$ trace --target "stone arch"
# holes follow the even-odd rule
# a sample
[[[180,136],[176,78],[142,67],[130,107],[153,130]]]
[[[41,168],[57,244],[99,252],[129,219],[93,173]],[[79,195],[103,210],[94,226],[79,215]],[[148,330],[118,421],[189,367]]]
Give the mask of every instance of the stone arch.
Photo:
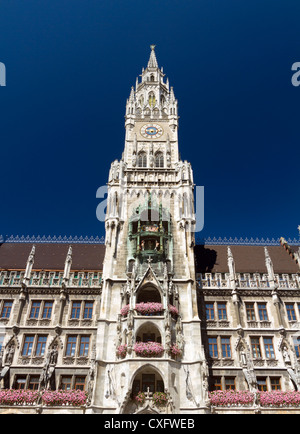
[[[146,364],[137,369],[133,374],[130,381],[130,389],[133,390],[134,381],[136,377],[146,371],[147,372],[153,371],[154,372],[163,380],[164,376],[160,369],[150,363],[146,363]],[[166,387],[165,384],[164,380],[164,387]]]
[[[135,333],[135,338],[136,342],[153,342],[162,343],[162,331],[158,324],[155,323],[147,320],[146,321],[141,323],[137,329]]]
[[[163,293],[161,289],[156,285],[150,282],[146,282],[140,287],[136,290],[136,295],[135,293],[136,301],[137,303],[144,302],[153,302],[162,303],[163,297]]]
[[[154,408],[154,406],[146,403],[144,407],[138,409],[138,407],[131,398],[137,394],[142,389],[147,387],[147,384],[143,384],[143,374],[154,375],[154,379],[155,383],[154,391],[160,391],[167,390],[164,378],[166,378],[160,370],[155,366],[149,363],[147,363],[136,370],[132,375],[130,379],[129,388],[121,407],[121,413],[126,414],[159,414],[160,412],[158,408]],[[156,387],[161,384],[160,390]],[[151,383],[149,383],[149,390],[151,386]]]

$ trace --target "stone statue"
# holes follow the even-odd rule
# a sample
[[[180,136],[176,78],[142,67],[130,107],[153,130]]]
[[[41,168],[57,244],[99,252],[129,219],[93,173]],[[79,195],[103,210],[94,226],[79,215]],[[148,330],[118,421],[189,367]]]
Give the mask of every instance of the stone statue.
[[[127,332],[127,348],[128,354],[131,354],[132,350],[133,337],[133,333],[131,329],[130,328]]]
[[[49,364],[51,365],[55,365],[57,364],[58,356],[58,351],[57,347],[54,347],[50,352],[50,359]]]
[[[284,362],[287,365],[291,365],[291,361],[288,350],[286,346],[284,346],[282,350],[282,351]]]
[[[166,352],[169,352],[171,348],[171,335],[170,330],[171,329],[167,328],[165,334],[165,346]]]
[[[13,360],[15,352],[15,346],[13,345],[10,347],[9,348],[6,356],[5,363],[5,364],[10,366],[13,362]]]
[[[96,361],[94,356],[91,360],[91,365],[88,376],[88,396],[89,402],[91,402],[93,394],[95,381],[96,373]]]

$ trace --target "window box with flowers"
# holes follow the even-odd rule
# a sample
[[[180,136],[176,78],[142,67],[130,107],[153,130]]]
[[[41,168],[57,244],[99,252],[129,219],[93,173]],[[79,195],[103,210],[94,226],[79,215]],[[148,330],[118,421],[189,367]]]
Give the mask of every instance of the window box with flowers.
[[[166,393],[160,392],[155,392],[153,395],[153,401],[156,406],[166,406],[168,402],[168,398]]]
[[[163,305],[160,303],[149,302],[145,303],[144,302],[136,304],[135,309],[136,310],[138,314],[145,316],[158,316],[162,315],[163,309]]]
[[[154,357],[161,356],[164,351],[162,344],[155,342],[137,342],[134,346],[134,350],[137,356],[144,357]]]
[[[179,316],[179,312],[178,310],[175,306],[169,305],[168,307],[169,311],[173,317],[177,318],[178,314]]]
[[[12,390],[1,390],[0,393],[0,405],[19,406],[28,406],[35,405],[38,401],[40,396],[39,392],[35,391],[27,390],[16,390],[10,389]]]
[[[236,406],[243,407],[252,406],[254,402],[255,395],[249,391],[241,391],[227,390],[223,391],[219,390],[218,391],[210,392],[209,394],[209,398],[212,405],[218,407],[238,407]]]
[[[137,404],[142,405],[145,403],[145,393],[143,392],[138,392],[138,393],[134,398],[134,400]]]
[[[127,305],[123,307],[120,312],[123,317],[126,317],[127,316],[130,309],[130,307],[131,306]]]
[[[161,316],[163,313],[164,309],[162,303],[150,302],[143,302],[136,304],[136,305],[134,309],[139,315],[148,316]],[[177,317],[179,313],[178,309],[174,306],[170,305],[168,307],[169,311],[173,317]],[[120,312],[123,317],[127,316],[130,309],[130,305],[127,305],[122,308]]]
[[[59,390],[57,391],[46,391],[42,392],[42,400],[44,405],[49,406],[68,406],[79,407],[85,405],[87,401],[87,394],[85,391],[77,390],[73,390],[67,391]]]
[[[121,358],[125,358],[127,353],[127,346],[125,343],[124,345],[120,345],[117,347],[117,351],[116,352],[117,356]]]
[[[182,354],[182,350],[178,348],[177,344],[173,344],[171,347],[170,352],[171,352],[171,356],[175,358],[178,357],[180,357]]]
[[[268,391],[259,393],[259,402],[262,407],[300,407],[300,391],[283,391],[277,390],[275,391]]]

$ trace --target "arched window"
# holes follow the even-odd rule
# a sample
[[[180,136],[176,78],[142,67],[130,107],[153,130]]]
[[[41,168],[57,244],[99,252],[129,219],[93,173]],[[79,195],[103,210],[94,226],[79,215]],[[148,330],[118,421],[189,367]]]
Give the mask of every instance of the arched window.
[[[155,303],[160,303],[162,302],[160,293],[158,289],[153,286],[147,286],[139,289],[137,296],[137,303],[150,303],[148,302]]]
[[[138,155],[138,167],[145,168],[147,167],[147,156],[145,152],[140,152]]]
[[[155,155],[155,167],[159,168],[163,168],[164,166],[164,156],[162,152],[157,152]]]
[[[154,107],[156,103],[156,101],[155,94],[152,92],[149,93],[149,97],[148,99],[149,105],[150,107]]]
[[[154,76],[155,75],[151,74],[150,79],[151,82],[154,82],[155,80]]]

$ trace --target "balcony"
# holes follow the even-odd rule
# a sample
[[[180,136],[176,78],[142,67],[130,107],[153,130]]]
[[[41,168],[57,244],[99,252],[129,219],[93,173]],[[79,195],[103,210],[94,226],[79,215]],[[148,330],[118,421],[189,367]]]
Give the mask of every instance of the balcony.
[[[38,287],[51,288],[58,288],[62,287],[63,279],[63,272],[33,272],[29,281],[28,286],[34,288]],[[98,272],[83,273],[78,273],[72,272],[69,279],[68,286],[74,288],[82,287],[83,288],[101,288],[102,284],[102,273]],[[25,273],[17,271],[4,271],[0,273],[0,287],[21,287],[24,280]]]

